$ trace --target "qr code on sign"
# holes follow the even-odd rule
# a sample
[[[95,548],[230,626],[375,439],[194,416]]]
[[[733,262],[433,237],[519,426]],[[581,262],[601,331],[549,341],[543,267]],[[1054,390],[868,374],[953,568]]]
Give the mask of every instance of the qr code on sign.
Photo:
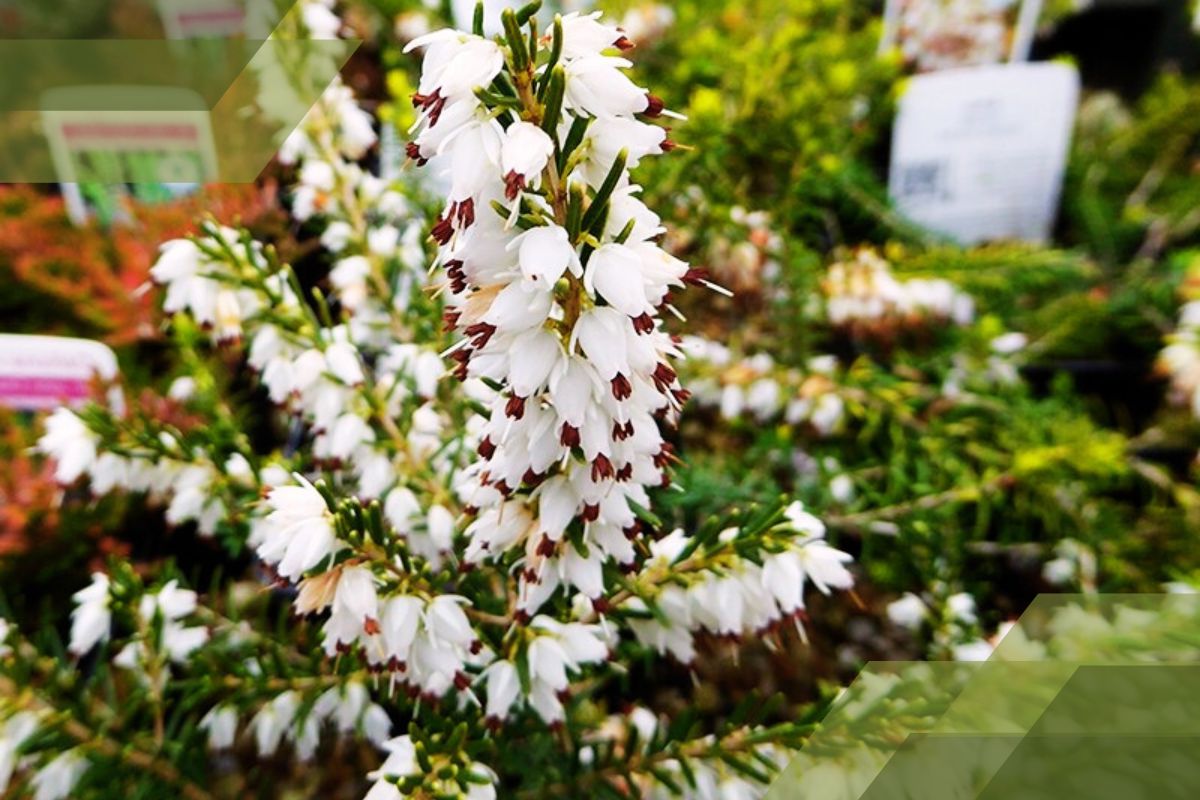
[[[946,161],[914,162],[900,165],[897,195],[912,200],[941,200],[948,199],[948,170]]]

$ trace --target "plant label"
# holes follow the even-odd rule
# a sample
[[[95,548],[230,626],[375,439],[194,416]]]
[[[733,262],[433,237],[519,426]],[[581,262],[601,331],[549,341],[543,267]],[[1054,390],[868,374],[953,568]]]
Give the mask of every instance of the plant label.
[[[208,112],[198,94],[186,89],[129,86],[125,87],[76,87],[52,90],[42,97],[42,120],[54,164],[72,219],[80,225],[93,215],[104,224],[129,218],[124,199],[132,197],[144,203],[164,202],[197,189],[203,182],[216,179],[217,161]]]
[[[159,12],[167,39],[224,38],[242,35],[245,31],[247,15],[244,2],[237,0],[158,0]]]
[[[78,407],[92,398],[92,382],[97,379],[108,381],[115,379],[118,373],[117,360],[112,350],[103,344],[88,340],[43,336],[0,334],[0,406],[23,411],[50,410],[64,405]]]
[[[1027,60],[1044,0],[888,0],[885,6],[880,51],[898,48],[906,62],[919,72]]]
[[[964,244],[1013,239],[1041,243],[1048,240],[1055,220],[1080,90],[1078,72],[1068,64],[1036,63],[966,68],[912,77],[901,100],[893,139],[889,192],[899,211],[912,222]]]

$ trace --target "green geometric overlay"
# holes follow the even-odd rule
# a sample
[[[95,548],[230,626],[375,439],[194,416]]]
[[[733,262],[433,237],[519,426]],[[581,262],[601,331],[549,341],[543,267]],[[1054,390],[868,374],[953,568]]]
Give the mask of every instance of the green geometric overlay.
[[[360,43],[344,39],[309,39],[294,0],[278,5],[269,0],[264,12],[259,4],[233,18],[242,34],[213,36],[194,23],[187,38],[165,38],[161,28],[116,32],[129,38],[82,38],[90,29],[64,31],[59,38],[33,38],[29,35],[50,29],[29,11],[38,4],[18,3],[13,12],[30,24],[10,27],[0,45],[0,138],[0,181],[36,183],[56,182],[141,183],[253,182],[334,79]],[[109,0],[94,0],[83,5],[103,19],[128,19],[128,0],[118,12],[107,8]],[[202,21],[237,0],[215,0],[216,6],[199,5],[178,19]],[[146,14],[168,14],[169,5],[146,9]]]
[[[1150,596],[1055,596],[1040,596],[1001,641],[989,661],[974,663],[873,663],[848,687],[796,758],[783,771],[765,796],[769,800],[1020,800],[1200,798],[1200,597],[1188,595]]]

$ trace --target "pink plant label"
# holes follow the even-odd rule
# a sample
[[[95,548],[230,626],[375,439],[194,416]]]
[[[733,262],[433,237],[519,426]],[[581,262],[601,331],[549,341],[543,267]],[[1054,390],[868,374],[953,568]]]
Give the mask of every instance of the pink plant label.
[[[77,407],[86,403],[92,394],[92,384],[96,379],[111,380],[117,376],[117,362],[112,350],[99,342],[55,337],[0,334],[0,405],[14,410],[48,410],[63,406]]]
[[[207,37],[221,38],[242,35],[245,31],[247,15],[244,0],[159,0],[159,9],[167,39],[183,39]]]

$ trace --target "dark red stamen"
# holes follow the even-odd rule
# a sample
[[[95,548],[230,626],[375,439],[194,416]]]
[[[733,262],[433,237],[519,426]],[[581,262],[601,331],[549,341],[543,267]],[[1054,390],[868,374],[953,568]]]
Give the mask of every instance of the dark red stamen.
[[[602,453],[597,455],[592,464],[591,473],[591,478],[595,482],[605,478],[612,479],[615,474],[615,469],[610,459]]]
[[[487,345],[496,330],[495,326],[485,322],[481,322],[472,325],[465,329],[466,336],[473,338],[472,344],[475,349],[481,349]]]
[[[515,201],[521,191],[523,191],[526,185],[526,177],[514,171],[510,171],[504,178],[506,188],[505,195],[509,201]]]
[[[506,405],[505,412],[508,417],[519,420],[524,416],[526,400],[525,398],[514,395],[509,398]]]
[[[629,398],[632,393],[632,386],[628,379],[623,375],[619,373],[611,381],[612,392],[615,399],[622,401]]]
[[[633,318],[633,327],[638,333],[644,335],[653,332],[655,326],[654,319],[648,313],[644,313],[638,317]]]
[[[424,158],[421,154],[420,146],[415,142],[408,142],[406,146],[406,153],[409,158],[418,164],[418,166],[423,166],[428,163],[428,159]]]
[[[560,444],[565,447],[572,448],[578,447],[581,442],[581,438],[579,429],[567,423],[564,423],[561,430],[560,437]]]
[[[431,231],[431,235],[438,244],[443,245],[447,244],[453,236],[454,229],[451,217],[449,215],[443,218],[440,218]]]
[[[474,199],[469,198],[459,203],[457,218],[462,228],[470,227],[475,221]]]
[[[654,381],[656,386],[660,392],[665,392],[673,385],[677,378],[677,373],[670,367],[666,364],[660,362],[656,367],[652,375]]]

